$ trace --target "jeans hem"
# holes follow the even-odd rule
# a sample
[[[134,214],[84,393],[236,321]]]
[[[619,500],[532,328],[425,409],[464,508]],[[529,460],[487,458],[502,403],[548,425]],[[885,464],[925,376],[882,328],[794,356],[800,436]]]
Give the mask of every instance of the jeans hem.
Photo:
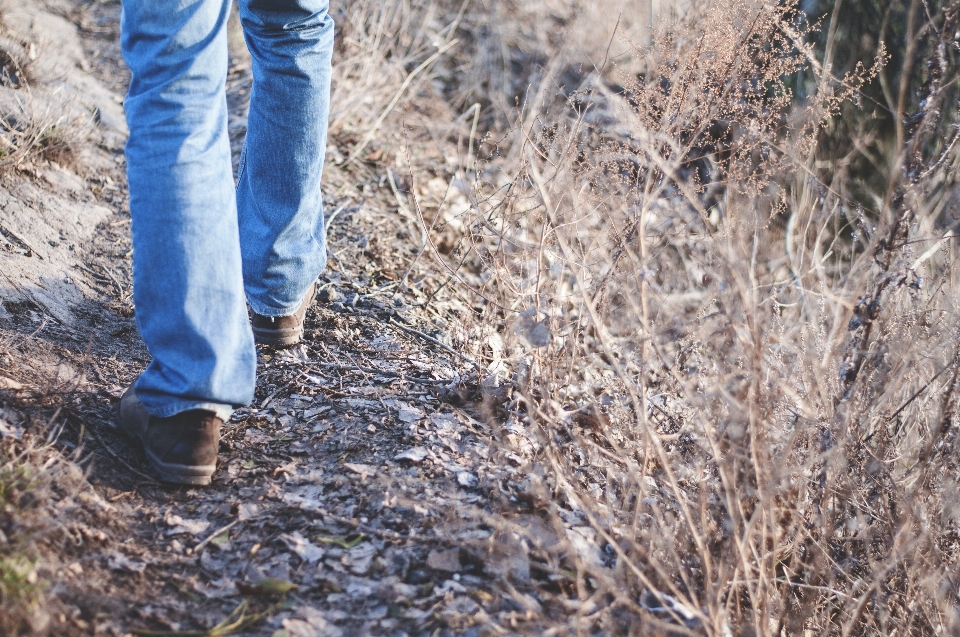
[[[219,418],[225,422],[229,420],[234,410],[232,406],[223,404],[208,402],[178,402],[178,403],[157,409],[143,403],[147,409],[148,413],[158,418],[167,418],[186,411],[193,410],[204,410],[214,412]]]
[[[261,304],[247,295],[247,302],[252,311],[259,315],[273,318],[293,315],[298,311],[303,302],[303,299],[295,306],[291,308],[278,309]]]

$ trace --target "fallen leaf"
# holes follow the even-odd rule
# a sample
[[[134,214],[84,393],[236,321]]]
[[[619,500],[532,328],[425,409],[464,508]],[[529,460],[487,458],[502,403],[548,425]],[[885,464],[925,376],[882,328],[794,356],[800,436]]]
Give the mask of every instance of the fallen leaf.
[[[518,582],[527,582],[530,577],[530,563],[527,546],[520,537],[513,533],[501,532],[491,542],[486,562],[485,568],[489,573]]]
[[[376,468],[368,464],[352,463],[345,463],[344,467],[353,472],[358,474],[363,478],[370,477],[376,475]]]
[[[185,519],[175,514],[171,514],[165,520],[166,524],[172,528],[167,532],[167,535],[175,535],[184,534],[199,535],[209,528],[211,522],[200,520],[191,520]]]
[[[366,410],[382,408],[378,401],[363,399],[352,399],[352,398],[345,401],[351,408],[358,411],[366,409]]]
[[[237,587],[242,594],[260,596],[276,596],[283,595],[297,589],[297,585],[285,580],[277,578],[265,578],[254,585],[238,582]]]
[[[212,552],[208,550],[204,550],[200,557],[200,564],[208,572],[217,574],[222,573],[228,561],[222,557],[220,558],[215,557]]]
[[[365,575],[369,572],[372,565],[372,561],[376,554],[376,548],[371,544],[367,543],[356,546],[348,551],[341,559],[341,563],[348,568],[356,575]]]
[[[509,397],[509,386],[505,384],[498,374],[490,374],[483,379],[480,384],[481,394],[485,400],[493,402],[501,403]]]
[[[298,609],[296,618],[284,619],[281,624],[285,631],[287,637],[341,637],[343,633],[341,629],[327,621],[324,615],[321,611],[309,606],[305,606]]]
[[[121,398],[126,388],[114,385],[103,390],[110,396],[117,399]]]
[[[221,533],[210,540],[211,544],[216,546],[221,547],[229,543],[230,537],[229,529]]]
[[[466,593],[467,589],[460,583],[452,579],[445,581],[434,589],[434,595],[441,597],[444,597],[448,592],[459,593]]]
[[[321,487],[314,485],[310,485],[291,491],[285,492],[282,497],[283,501],[288,504],[307,511],[322,511],[323,499]]]
[[[307,410],[303,414],[304,420],[308,421],[316,417],[318,417],[333,409],[329,406],[324,406]]]
[[[478,480],[476,476],[471,473],[467,472],[460,472],[457,476],[458,483],[462,486],[468,488],[472,488],[477,486]]]
[[[427,457],[428,453],[426,449],[422,447],[414,447],[398,454],[393,458],[396,460],[406,460],[410,462],[417,463],[421,462]]]
[[[516,333],[520,336],[533,348],[540,348],[548,346],[552,339],[552,333],[549,326],[549,318],[546,318],[541,321],[536,320],[537,310],[528,310],[521,313],[515,329]]]
[[[16,425],[11,425],[0,419],[0,438],[6,438],[11,437],[18,440],[23,436],[23,428]]]
[[[534,546],[541,549],[553,547],[559,542],[559,538],[553,528],[547,524],[544,520],[537,516],[531,515],[520,516],[515,520],[518,525],[523,527],[525,532],[524,535]]]
[[[199,580],[194,581],[193,589],[208,599],[222,599],[234,596],[239,592],[235,583],[227,577],[224,577],[219,580],[213,580],[206,584]]]
[[[281,534],[280,538],[289,549],[307,563],[313,564],[320,560],[324,554],[324,550],[312,543],[299,532],[295,532],[290,534]]]
[[[352,549],[367,538],[364,534],[361,533],[356,535],[352,534],[340,537],[334,536],[320,536],[316,537],[316,541],[331,544],[347,549]]]
[[[664,593],[654,591],[644,590],[640,596],[640,605],[649,612],[668,621],[674,621],[681,620],[688,629],[696,629],[702,626],[701,614],[692,608],[673,597]]]
[[[0,389],[4,389],[13,390],[17,391],[22,389],[23,385],[19,382],[4,376],[0,376]]]
[[[585,562],[592,565],[598,566],[602,565],[600,549],[595,540],[596,536],[596,532],[593,528],[586,526],[577,526],[565,529],[568,540],[581,559]]]
[[[144,571],[146,567],[145,563],[138,560],[134,560],[123,554],[117,551],[111,551],[107,556],[107,564],[110,569],[116,571],[136,573],[140,573]]]
[[[401,422],[408,423],[416,422],[426,417],[423,411],[415,407],[407,405],[408,406],[400,406],[398,413],[398,418]]]
[[[256,516],[259,511],[258,505],[254,503],[241,503],[238,507],[238,518],[241,520],[247,520]]]
[[[259,431],[251,428],[246,430],[244,436],[244,442],[253,445],[261,445],[266,444],[272,441],[272,437]]]

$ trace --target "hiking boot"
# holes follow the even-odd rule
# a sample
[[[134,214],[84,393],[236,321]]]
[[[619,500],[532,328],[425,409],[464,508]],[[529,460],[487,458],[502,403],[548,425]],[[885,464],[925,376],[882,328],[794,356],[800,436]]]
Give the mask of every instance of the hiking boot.
[[[211,411],[201,410],[190,410],[165,418],[151,416],[137,397],[132,386],[122,395],[117,415],[117,425],[124,434],[141,442],[148,460],[153,468],[164,482],[194,485],[208,485],[215,470],[222,420]]]
[[[299,308],[293,314],[275,317],[263,316],[251,310],[251,319],[254,338],[257,343],[277,347],[287,347],[295,345],[301,341],[304,331],[304,319],[307,309],[313,301],[316,293],[317,285],[316,280],[308,290]]]

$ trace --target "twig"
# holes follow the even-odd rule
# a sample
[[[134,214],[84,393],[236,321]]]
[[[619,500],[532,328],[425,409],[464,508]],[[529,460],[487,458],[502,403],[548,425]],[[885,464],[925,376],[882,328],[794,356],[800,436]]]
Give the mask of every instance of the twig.
[[[151,476],[135,468],[113,451],[96,432],[93,428],[89,428],[88,431],[106,452],[115,460],[119,462],[123,465],[130,471],[138,475],[153,484],[159,485],[161,483]]]
[[[217,537],[228,531],[238,524],[241,520],[239,518],[215,531],[202,541],[192,548],[186,548],[186,554],[190,555],[198,553],[208,544]]]
[[[250,601],[245,599],[222,621],[212,628],[203,630],[169,631],[156,631],[141,629],[134,629],[130,631],[134,634],[143,637],[222,637],[236,633],[268,616],[286,605],[287,601],[281,601],[272,605],[262,612],[247,615],[246,611]]]
[[[452,379],[433,379],[408,376],[401,373],[356,365],[348,365],[328,363],[316,364],[317,367],[339,371],[356,371],[409,381],[422,384],[441,384],[446,385],[456,381]]]
[[[276,396],[284,390],[288,388],[291,383],[286,383],[267,396],[260,405],[260,409],[265,409]],[[296,378],[299,379],[299,376]]]
[[[487,370],[471,358],[457,351],[438,340],[430,336],[412,328],[407,327],[390,318],[389,324],[405,332],[419,337],[440,347],[446,351],[460,358],[473,366],[480,372],[485,373]]]
[[[944,367],[933,376],[924,386],[919,389],[904,402],[894,413],[889,416],[888,420],[893,420],[922,393],[944,372],[952,366],[952,363]]]
[[[8,235],[18,242],[29,251],[36,255],[39,260],[45,260],[43,256],[29,243],[21,237],[9,229],[6,225],[0,224],[0,234]]]
[[[457,44],[459,40],[453,40],[443,46],[409,74],[400,87],[391,101],[382,112],[376,121],[360,143],[356,147],[346,162],[351,163],[355,161],[370,142],[386,118],[393,109],[415,77],[422,71],[428,67],[444,53],[452,47]]]
[[[116,287],[118,296],[118,300],[122,302],[125,296],[124,289],[117,279],[110,270],[101,264],[92,264],[98,267],[103,270]]]
[[[349,205],[353,203],[353,199],[349,199],[340,206],[326,219],[325,218],[324,227],[328,229],[339,214],[346,209]]]

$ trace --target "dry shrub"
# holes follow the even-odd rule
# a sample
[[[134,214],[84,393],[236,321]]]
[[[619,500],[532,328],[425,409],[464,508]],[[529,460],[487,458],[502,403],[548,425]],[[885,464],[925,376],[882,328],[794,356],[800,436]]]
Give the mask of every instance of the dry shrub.
[[[25,433],[16,422],[5,419],[15,412],[0,409],[0,624],[3,628],[3,634],[12,636],[46,634],[50,625],[52,601],[47,593],[51,583],[47,580],[57,565],[42,545],[60,532],[67,518],[63,514],[71,505],[84,480],[83,472],[48,442]]]
[[[63,98],[46,96],[38,99],[32,92],[25,92],[23,97],[19,96],[6,102],[16,104],[8,108],[0,103],[0,170],[18,168],[34,159],[49,160],[65,165],[73,161],[76,149],[88,139],[93,118],[87,113],[77,113],[71,106],[63,103]]]
[[[456,255],[474,252],[476,264],[458,272],[505,341],[496,369],[512,376],[521,393],[513,408],[541,449],[529,457],[529,472],[541,475],[552,510],[588,523],[602,552],[579,551],[575,594],[596,613],[590,621],[612,632],[638,634],[654,629],[722,635],[869,634],[951,634],[960,630],[957,593],[957,411],[960,353],[952,235],[933,234],[936,220],[951,197],[959,164],[955,104],[941,102],[957,67],[952,49],[957,20],[956,5],[926,15],[909,36],[930,70],[919,110],[891,154],[886,190],[867,202],[850,200],[845,185],[818,172],[818,142],[843,102],[854,99],[877,70],[860,67],[842,79],[831,75],[830,44],[825,62],[806,44],[810,27],[794,2],[731,2],[702,5],[636,52],[627,72],[601,62],[581,89],[519,121],[515,134],[486,147],[492,165],[510,174],[496,181],[488,169],[476,183],[469,232]],[[798,105],[788,86],[801,68],[817,78],[811,97]],[[447,271],[457,263],[434,253]],[[943,139],[942,118],[953,118]]]
[[[435,77],[433,72],[439,59],[456,45],[455,33],[463,11],[441,11],[438,2],[413,2],[409,0],[393,0],[386,2],[363,0],[334,8],[332,13],[338,28],[336,45],[330,128],[331,135],[343,137],[351,142],[350,153],[354,159],[362,155],[382,131],[383,124],[398,106],[404,105]]]
[[[93,126],[93,116],[75,103],[75,98],[65,97],[61,87],[44,85],[42,78],[34,77],[33,67],[41,53],[33,43],[22,43],[0,33],[0,170],[20,167],[34,158],[69,163],[73,158],[75,150],[88,139]]]

